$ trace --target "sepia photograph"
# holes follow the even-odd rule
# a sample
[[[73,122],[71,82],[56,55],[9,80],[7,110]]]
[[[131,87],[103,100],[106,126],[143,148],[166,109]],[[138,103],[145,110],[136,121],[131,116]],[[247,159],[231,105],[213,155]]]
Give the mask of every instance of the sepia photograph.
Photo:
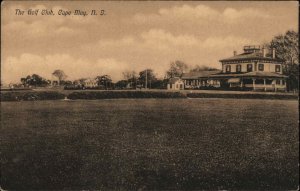
[[[299,1],[79,1],[7,1],[1,1],[1,70],[0,191],[53,190],[129,190],[299,190]]]

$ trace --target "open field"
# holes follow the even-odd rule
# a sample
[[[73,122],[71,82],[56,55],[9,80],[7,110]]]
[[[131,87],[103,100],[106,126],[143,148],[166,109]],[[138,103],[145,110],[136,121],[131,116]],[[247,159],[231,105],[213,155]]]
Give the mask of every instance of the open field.
[[[208,99],[136,99],[53,101],[13,102],[1,102],[1,187],[8,190],[59,189],[77,190],[81,189],[122,190],[135,190],[139,189],[152,190],[172,189],[181,190],[204,189],[234,189],[263,190],[270,189],[289,190],[298,188],[299,131],[298,126],[298,101],[294,100]]]

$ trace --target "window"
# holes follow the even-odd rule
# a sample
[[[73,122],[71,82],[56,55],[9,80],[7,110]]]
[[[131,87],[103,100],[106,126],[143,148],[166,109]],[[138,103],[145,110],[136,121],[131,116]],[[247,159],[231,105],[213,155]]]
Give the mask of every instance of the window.
[[[280,72],[281,68],[280,65],[276,65],[275,68],[275,72]]]
[[[252,64],[247,64],[247,72],[252,72],[252,66],[253,68]]]
[[[272,84],[273,80],[269,79],[266,79],[266,84],[268,85]]]
[[[236,65],[236,72],[241,72],[241,65]]]
[[[259,64],[258,67],[259,72],[260,71],[264,71],[264,64]]]
[[[276,84],[279,85],[280,85],[280,80],[276,80]]]
[[[226,65],[226,72],[231,72],[231,65]]]
[[[264,84],[264,80],[262,79],[256,79],[255,83],[258,84]]]

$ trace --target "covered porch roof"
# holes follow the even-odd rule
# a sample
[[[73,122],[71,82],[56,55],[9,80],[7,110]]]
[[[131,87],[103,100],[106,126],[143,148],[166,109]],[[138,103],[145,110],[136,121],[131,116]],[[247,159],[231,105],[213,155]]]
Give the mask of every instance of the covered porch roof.
[[[266,78],[287,78],[287,76],[281,74],[269,72],[254,71],[256,72],[241,73],[231,74],[233,73],[228,74],[224,73],[214,74],[209,77],[213,78],[228,78],[245,77],[249,77]]]
[[[228,83],[240,83],[240,78],[229,78]]]

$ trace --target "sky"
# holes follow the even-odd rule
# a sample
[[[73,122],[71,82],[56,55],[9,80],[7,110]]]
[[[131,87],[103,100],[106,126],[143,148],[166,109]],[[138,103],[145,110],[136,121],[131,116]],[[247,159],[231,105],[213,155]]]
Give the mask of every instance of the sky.
[[[288,30],[298,31],[298,3],[290,1],[286,2],[263,2],[255,1],[251,2],[219,1],[210,2],[200,1],[131,1],[127,2],[123,1],[29,1],[25,2],[7,1],[1,3],[1,77],[2,83],[15,83],[20,82],[20,78],[36,73],[45,78],[52,79],[53,70],[62,69],[67,75],[69,80],[91,77],[108,74],[115,81],[122,79],[122,72],[133,70],[137,72],[147,68],[153,69],[156,75],[162,78],[173,60],[180,60],[192,67],[196,65],[221,68],[219,60],[233,55],[233,50],[242,53],[243,45],[258,45],[269,42],[276,35],[283,34]],[[96,10],[98,15],[73,15],[75,10],[85,11],[89,14],[92,10]],[[28,9],[39,10],[38,15],[28,15]],[[52,10],[55,15],[42,15],[42,10]],[[64,12],[71,11],[71,15],[58,15],[60,9]],[[16,8],[25,11],[23,15],[16,14]],[[104,10],[105,15],[100,15],[100,10]]]

